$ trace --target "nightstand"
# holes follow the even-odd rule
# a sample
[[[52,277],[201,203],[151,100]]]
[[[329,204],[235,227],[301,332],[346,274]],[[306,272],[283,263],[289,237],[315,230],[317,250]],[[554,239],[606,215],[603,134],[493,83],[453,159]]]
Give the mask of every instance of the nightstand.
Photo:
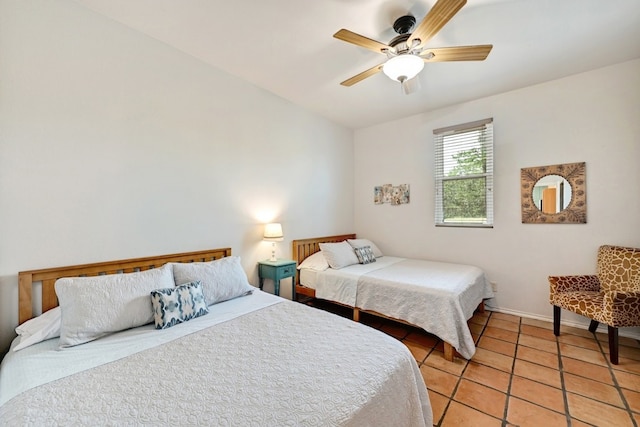
[[[259,268],[259,288],[263,290],[264,279],[270,279],[274,281],[274,293],[279,296],[280,286],[280,280],[286,278],[292,277],[292,301],[296,300],[295,284],[296,280],[296,261],[279,259],[275,261],[266,260],[258,262]]]

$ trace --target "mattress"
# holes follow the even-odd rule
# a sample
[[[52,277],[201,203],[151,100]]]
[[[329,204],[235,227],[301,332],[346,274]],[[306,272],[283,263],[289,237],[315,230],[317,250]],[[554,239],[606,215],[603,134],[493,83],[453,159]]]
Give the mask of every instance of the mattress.
[[[300,284],[304,286],[315,290],[316,288],[317,275],[318,271],[311,269],[300,269],[299,272],[300,279],[299,280]]]
[[[322,311],[256,291],[251,295],[211,306],[209,314],[164,330],[156,330],[149,325],[114,334],[76,347],[58,350],[55,338],[7,355],[0,368],[0,417],[5,425],[46,424],[71,425],[125,424],[252,425],[270,426],[293,425],[323,426],[328,425],[432,425],[431,406],[420,370],[408,349],[400,342],[376,330]]]

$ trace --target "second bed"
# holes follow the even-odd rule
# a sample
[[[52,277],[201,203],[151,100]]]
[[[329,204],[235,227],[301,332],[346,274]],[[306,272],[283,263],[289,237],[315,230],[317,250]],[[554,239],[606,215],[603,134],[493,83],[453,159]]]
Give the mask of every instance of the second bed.
[[[297,280],[296,293],[334,302],[354,308],[354,320],[358,320],[361,311],[393,319],[419,327],[444,340],[444,358],[453,361],[454,349],[463,357],[469,360],[475,353],[475,344],[467,323],[477,308],[483,308],[483,300],[494,296],[490,284],[481,268],[465,264],[447,263],[386,256],[377,256],[375,262],[363,264],[357,263],[339,268],[306,267],[303,261],[320,251],[321,244],[349,241],[356,246],[370,242],[357,238],[353,234],[297,240],[293,240],[293,256],[301,268]]]

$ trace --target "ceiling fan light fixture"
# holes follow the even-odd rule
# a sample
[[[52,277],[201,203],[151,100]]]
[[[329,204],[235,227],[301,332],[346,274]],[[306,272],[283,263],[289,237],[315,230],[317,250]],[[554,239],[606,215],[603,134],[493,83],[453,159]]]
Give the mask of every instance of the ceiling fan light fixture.
[[[403,54],[401,55],[395,56],[386,61],[382,68],[384,73],[391,79],[400,82],[411,79],[417,75],[424,67],[424,63],[423,59],[413,54]]]

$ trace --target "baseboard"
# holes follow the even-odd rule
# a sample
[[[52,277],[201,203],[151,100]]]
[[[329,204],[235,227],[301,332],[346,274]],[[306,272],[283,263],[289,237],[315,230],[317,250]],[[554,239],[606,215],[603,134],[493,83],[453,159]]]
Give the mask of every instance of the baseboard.
[[[517,316],[527,318],[553,323],[553,316],[542,316],[535,314],[497,307],[491,307],[485,303],[485,308],[490,311],[498,312]],[[587,329],[589,325],[589,321],[585,319],[585,321],[581,322],[569,320],[561,320],[561,324],[567,326]],[[622,327],[619,331],[619,336],[622,336],[638,340],[640,340],[640,332],[630,331]],[[607,334],[608,330],[606,325],[599,325],[599,326],[596,332]]]

